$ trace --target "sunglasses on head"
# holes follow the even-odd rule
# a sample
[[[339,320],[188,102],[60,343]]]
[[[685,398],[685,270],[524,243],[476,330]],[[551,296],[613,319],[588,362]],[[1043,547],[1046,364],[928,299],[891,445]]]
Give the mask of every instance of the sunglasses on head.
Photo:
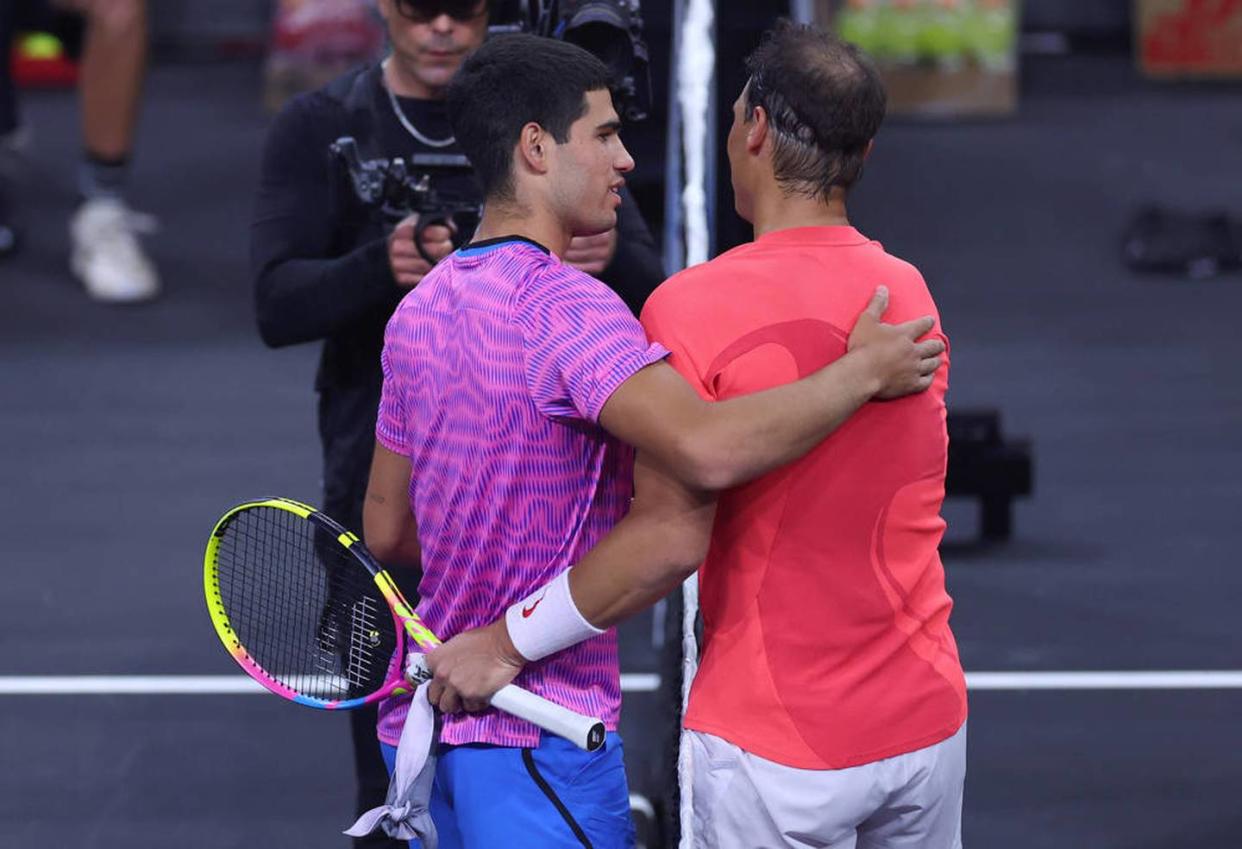
[[[416,23],[426,23],[442,15],[446,14],[456,21],[464,23],[474,20],[488,11],[488,0],[395,0],[395,6],[402,16]]]

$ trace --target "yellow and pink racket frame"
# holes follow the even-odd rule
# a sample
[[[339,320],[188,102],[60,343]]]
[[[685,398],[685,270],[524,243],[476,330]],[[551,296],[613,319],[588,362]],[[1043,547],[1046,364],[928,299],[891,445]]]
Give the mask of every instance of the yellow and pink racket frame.
[[[324,710],[347,710],[391,696],[409,693],[414,689],[403,677],[364,697],[347,700],[325,700],[301,695],[274,678],[251,657],[230,623],[221,593],[217,563],[218,549],[226,527],[239,513],[256,508],[271,508],[285,511],[315,524],[332,535],[371,574],[392,612],[398,638],[396,651],[403,668],[407,645],[411,642],[425,650],[432,650],[441,642],[423,623],[402,595],[389,575],[366,549],[357,536],[311,506],[286,498],[272,497],[249,501],[236,505],[223,515],[212,531],[204,557],[204,588],[208,611],[217,634],[229,654],[245,672],[274,694],[301,705]]]

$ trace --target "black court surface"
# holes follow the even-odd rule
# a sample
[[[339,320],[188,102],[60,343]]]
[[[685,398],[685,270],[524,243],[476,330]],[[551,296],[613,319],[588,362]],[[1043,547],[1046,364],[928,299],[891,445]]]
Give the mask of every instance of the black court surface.
[[[952,405],[1000,408],[1006,431],[1034,439],[1037,494],[1017,508],[1015,537],[1004,546],[977,546],[972,506],[950,502],[946,563],[962,657],[973,679],[964,841],[975,849],[1234,849],[1242,845],[1242,650],[1237,611],[1242,592],[1242,377],[1237,366],[1242,277],[1195,282],[1134,277],[1119,266],[1119,233],[1140,203],[1241,212],[1242,95],[1236,87],[1160,87],[1140,81],[1118,60],[1045,60],[1028,68],[1021,115],[1010,121],[947,126],[887,125],[851,209],[857,227],[922,268],[938,299],[953,346]],[[65,223],[73,202],[77,137],[72,94],[42,93],[24,99],[35,138],[18,198],[28,237],[25,253],[0,267],[0,564],[0,848],[343,847],[353,798],[346,722],[258,694],[152,692],[203,676],[237,676],[213,633],[202,603],[201,552],[214,520],[229,504],[264,493],[318,501],[310,347],[268,352],[254,333],[245,260],[250,199],[264,127],[257,69],[249,64],[157,65],[150,80],[134,180],[134,206],[159,215],[163,232],[149,242],[168,288],[161,302],[130,310],[90,303],[67,273]],[[660,742],[654,717],[649,616],[627,628],[626,734],[636,789],[649,781]],[[1204,676],[1041,678],[1031,673],[1216,672]],[[83,676],[156,676],[105,681],[106,694],[81,694],[99,680]]]

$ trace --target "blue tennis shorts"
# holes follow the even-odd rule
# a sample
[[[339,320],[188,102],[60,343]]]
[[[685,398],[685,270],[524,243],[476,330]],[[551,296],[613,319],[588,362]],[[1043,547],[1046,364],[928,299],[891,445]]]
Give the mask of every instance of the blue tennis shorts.
[[[635,840],[621,740],[617,733],[609,732],[604,746],[595,752],[585,752],[560,737],[544,733],[538,747],[531,749],[476,744],[441,747],[431,802],[431,813],[437,827],[441,849],[584,849],[632,849]],[[394,767],[396,747],[380,744],[390,774]],[[410,841],[411,849],[418,849],[419,841]]]

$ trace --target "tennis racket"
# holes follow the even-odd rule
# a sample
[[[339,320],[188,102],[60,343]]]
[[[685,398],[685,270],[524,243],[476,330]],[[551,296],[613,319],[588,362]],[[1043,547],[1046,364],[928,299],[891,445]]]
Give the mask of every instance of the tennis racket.
[[[326,710],[345,710],[412,691],[431,676],[420,651],[433,649],[441,643],[414,612],[393,581],[356,536],[310,506],[284,498],[268,498],[238,504],[217,521],[203,558],[206,601],[214,627],[224,646],[245,672],[273,693],[298,704]],[[494,694],[492,706],[533,723],[592,752],[604,743],[605,729],[598,719],[586,717],[511,684]]]

